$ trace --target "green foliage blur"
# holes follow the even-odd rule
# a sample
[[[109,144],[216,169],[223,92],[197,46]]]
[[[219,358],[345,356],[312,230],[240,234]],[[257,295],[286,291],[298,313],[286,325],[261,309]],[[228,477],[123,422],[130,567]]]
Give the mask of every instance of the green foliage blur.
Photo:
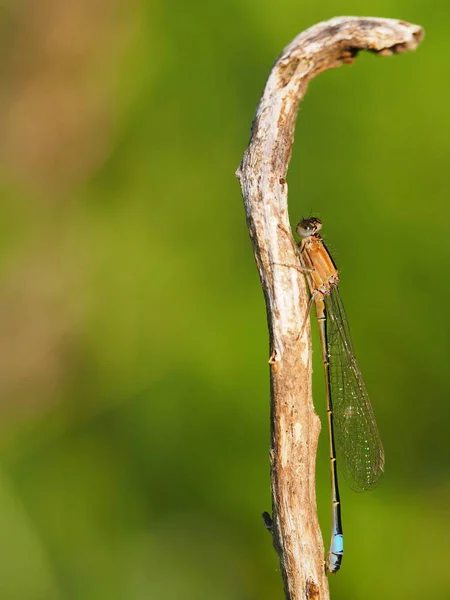
[[[403,0],[278,2],[182,0],[46,0],[19,3],[3,2],[0,98],[1,213],[0,384],[0,600],[283,600],[283,590],[277,558],[259,515],[270,508],[268,353],[265,309],[247,231],[239,186],[234,174],[246,145],[253,113],[274,59],[296,34],[315,23],[344,13],[396,17],[424,25],[427,36],[417,52],[387,59],[361,54],[354,65],[327,72],[313,82],[299,112],[293,158],[288,175],[291,221],[313,214],[324,220],[323,234],[341,270],[342,290],[358,358],[375,409],[386,452],[386,476],[376,492],[356,494],[342,486],[346,551],[341,572],[329,580],[334,600],[450,597],[449,363],[450,243],[450,146],[448,5]],[[326,547],[329,541],[330,513],[326,436],[322,434],[317,469],[319,514]],[[315,345],[315,404],[325,426],[320,353]]]

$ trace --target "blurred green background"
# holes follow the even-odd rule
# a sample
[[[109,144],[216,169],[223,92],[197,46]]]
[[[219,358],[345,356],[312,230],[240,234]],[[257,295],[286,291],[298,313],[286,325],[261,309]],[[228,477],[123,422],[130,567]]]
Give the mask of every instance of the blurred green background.
[[[346,551],[342,571],[329,582],[333,599],[450,597],[449,363],[449,325],[445,310],[450,301],[450,208],[448,203],[450,146],[448,6],[408,0],[268,2],[246,0],[212,3],[205,0],[45,0],[18,2],[2,2],[0,78],[1,291],[0,304],[0,596],[1,600],[185,600],[283,600],[278,561],[259,514],[270,507],[268,450],[269,440],[268,349],[264,303],[248,237],[239,187],[234,175],[247,142],[253,114],[273,60],[296,34],[316,22],[344,13],[396,17],[424,25],[427,37],[416,53],[388,58],[360,55],[354,65],[325,73],[312,83],[299,115],[293,158],[288,176],[291,221],[313,214],[324,220],[324,235],[341,269],[342,289],[358,357],[372,399],[386,451],[386,477],[375,493],[357,495],[342,486]],[[317,476],[320,523],[328,546],[330,518],[326,436],[322,434]],[[323,418],[324,402],[320,355],[315,344],[315,405]]]

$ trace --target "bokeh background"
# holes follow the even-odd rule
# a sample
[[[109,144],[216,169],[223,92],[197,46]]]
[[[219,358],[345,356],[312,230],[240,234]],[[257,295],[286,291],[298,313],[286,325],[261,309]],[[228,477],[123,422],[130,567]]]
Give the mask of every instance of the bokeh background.
[[[240,191],[234,172],[245,148],[254,111],[274,58],[297,33],[317,22],[343,13],[395,17],[423,24],[427,37],[417,52],[387,59],[361,54],[355,64],[325,73],[312,83],[299,115],[293,158],[288,176],[292,224],[305,214],[322,217],[326,239],[341,269],[342,289],[358,357],[376,412],[386,452],[386,477],[370,495],[342,489],[346,548],[342,571],[329,582],[334,600],[450,597],[449,361],[450,225],[449,5],[407,0],[267,2],[242,0],[214,3],[203,0],[4,0],[0,14],[0,184],[1,188],[0,405],[0,594],[1,600],[283,600],[278,561],[259,514],[270,509],[268,359],[265,309],[246,228]],[[322,434],[317,477],[320,523],[328,546],[330,518],[326,436]],[[314,383],[317,412],[325,415],[320,353],[316,350]]]

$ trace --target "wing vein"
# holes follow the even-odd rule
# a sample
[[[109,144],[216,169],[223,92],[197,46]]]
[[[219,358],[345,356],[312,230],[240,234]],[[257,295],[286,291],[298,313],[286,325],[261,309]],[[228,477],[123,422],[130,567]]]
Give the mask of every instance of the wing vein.
[[[338,460],[348,485],[356,491],[364,491],[374,488],[379,482],[384,472],[384,453],[375,418],[365,386],[364,382],[355,358],[345,311],[336,286],[325,299],[327,318],[328,351],[330,364],[330,379]]]

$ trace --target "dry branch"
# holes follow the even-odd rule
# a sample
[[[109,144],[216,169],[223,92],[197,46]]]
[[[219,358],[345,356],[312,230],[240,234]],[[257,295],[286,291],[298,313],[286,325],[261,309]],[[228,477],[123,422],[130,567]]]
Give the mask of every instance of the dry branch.
[[[306,91],[309,81],[321,72],[353,61],[360,50],[368,50],[384,56],[415,49],[424,35],[421,27],[397,20],[376,18],[340,17],[314,26],[297,36],[277,60],[270,74],[253,122],[250,141],[237,174],[241,184],[249,230],[266,302],[270,342],[271,400],[271,470],[273,522],[268,524],[279,556],[287,600],[329,599],[328,584],[324,568],[324,550],[317,516],[315,486],[315,463],[320,424],[312,403],[311,378],[311,345],[309,324],[301,333],[302,324],[306,318],[307,292],[303,275],[296,269],[282,265],[299,265],[288,217],[286,176],[292,149],[294,129],[298,106]]]

